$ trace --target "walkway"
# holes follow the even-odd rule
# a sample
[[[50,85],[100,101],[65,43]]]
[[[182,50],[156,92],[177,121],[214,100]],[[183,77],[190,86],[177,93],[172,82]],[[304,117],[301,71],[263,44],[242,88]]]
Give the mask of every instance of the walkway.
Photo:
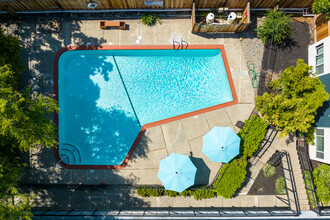
[[[235,208],[259,208],[282,207],[287,207],[286,196],[277,196],[273,195],[255,196],[252,195],[240,196],[230,199],[225,199],[221,197],[218,197],[210,199],[196,200],[192,197],[166,197],[168,196],[159,197],[143,198],[137,195],[135,190],[122,187],[91,190],[93,189],[83,188],[77,190],[62,188],[58,188],[48,187],[50,188],[35,190],[33,191],[36,196],[33,200],[36,208],[40,207],[42,210],[46,207],[55,210],[65,210],[69,209],[84,210],[91,210],[95,209],[102,210],[124,210],[141,209],[147,207],[155,207],[159,208],[166,207],[174,207],[178,208],[183,207],[212,207]]]
[[[251,166],[249,172],[250,179],[248,179],[245,187],[241,191],[241,195],[246,195],[252,185],[258,174],[258,172],[271,157],[275,152],[276,150],[281,151],[285,151],[289,153],[291,161],[293,172],[294,179],[296,186],[300,207],[300,210],[310,210],[307,197],[305,186],[301,170],[297,152],[296,149],[296,144],[295,137],[287,137],[280,139],[279,138],[277,133],[273,133],[269,130],[266,137],[270,136],[270,140],[273,140],[271,145],[266,145],[255,157],[250,159]],[[291,184],[288,180],[289,176],[287,172],[285,172],[285,176],[287,180],[287,186],[289,189],[289,195],[292,204],[293,200],[293,196],[290,190],[292,190]],[[288,168],[288,164],[283,163],[284,168]],[[290,208],[295,209],[294,206]]]

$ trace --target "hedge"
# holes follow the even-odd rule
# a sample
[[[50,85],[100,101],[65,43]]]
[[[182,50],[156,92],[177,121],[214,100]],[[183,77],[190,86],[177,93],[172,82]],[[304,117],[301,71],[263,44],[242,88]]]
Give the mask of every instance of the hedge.
[[[137,194],[143,197],[158,197],[165,196],[174,197],[179,196],[188,197],[193,196],[196,200],[207,199],[213,198],[217,196],[215,190],[208,188],[204,187],[197,189],[190,190],[186,190],[181,193],[178,193],[174,191],[169,190],[165,190],[163,187],[155,186],[139,186],[141,187],[137,187]]]
[[[313,171],[313,176],[314,182],[316,189],[316,193],[319,201],[323,203],[326,207],[329,204],[330,200],[330,165],[324,164],[321,165]]]
[[[247,158],[252,156],[253,154],[259,147],[261,142],[264,138],[267,131],[268,122],[263,119],[256,116],[252,116],[247,120],[245,121],[245,125],[238,134],[241,138],[241,146],[243,153],[243,157],[233,160],[229,163],[223,165],[219,172],[218,178],[213,185],[213,189],[208,188],[204,187],[192,190],[186,190],[181,193],[173,192],[175,191],[165,190],[164,188],[156,186],[146,186],[138,187],[137,190],[138,194],[143,197],[147,197],[162,196],[166,195],[171,197],[180,196],[186,197],[193,196],[196,200],[213,198],[218,195],[223,197],[227,199],[232,197],[236,192],[242,185],[244,183],[247,172],[246,170],[247,164]]]
[[[261,142],[264,138],[266,134],[268,125],[267,121],[259,117],[255,116],[251,116],[248,120],[245,121],[245,124],[238,134],[241,138],[241,147],[243,150],[243,156],[246,157],[251,157],[258,148],[259,147]]]
[[[137,191],[138,195],[142,196],[143,197],[158,197],[162,195],[163,195],[164,191],[164,188],[157,186],[141,186],[137,188]]]
[[[213,185],[214,188],[217,194],[227,199],[232,197],[235,193],[241,186],[244,182],[245,181],[245,177],[247,173],[246,169],[247,165],[247,160],[244,158],[239,158],[241,159],[236,159],[227,164],[223,165],[223,166],[220,171],[219,174],[218,178]]]

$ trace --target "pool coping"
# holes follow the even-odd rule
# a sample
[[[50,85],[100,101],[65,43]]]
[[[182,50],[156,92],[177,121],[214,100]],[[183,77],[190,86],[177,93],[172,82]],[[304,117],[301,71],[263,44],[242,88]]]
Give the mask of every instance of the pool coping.
[[[202,109],[180,115],[161,120],[143,125],[133,144],[122,163],[123,164],[117,165],[71,165],[64,163],[61,159],[59,155],[59,149],[58,144],[54,148],[54,155],[57,162],[59,164],[63,167],[70,169],[123,169],[127,164],[134,151],[141,139],[147,128],[152,127],[171,122],[215,110],[233,105],[238,104],[238,100],[227,58],[224,47],[224,45],[190,45],[185,49],[220,49],[225,68],[231,91],[233,97],[233,101],[228,102]],[[80,46],[67,46],[62,48],[55,54],[54,61],[54,92],[53,97],[58,103],[58,62],[61,55],[65,52],[71,50],[139,50],[166,50],[173,49],[173,45],[84,45]],[[54,111],[54,123],[58,126],[58,113]],[[58,140],[58,129],[57,131],[57,142]]]

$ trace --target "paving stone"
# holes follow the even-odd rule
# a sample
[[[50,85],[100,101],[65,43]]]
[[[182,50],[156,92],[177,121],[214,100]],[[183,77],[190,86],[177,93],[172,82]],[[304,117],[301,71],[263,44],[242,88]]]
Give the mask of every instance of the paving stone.
[[[165,196],[161,196],[163,197],[156,197],[155,202],[156,207],[173,207],[173,200],[175,200],[175,197],[174,199],[171,197]]]
[[[246,75],[248,76],[243,76],[239,78],[239,91],[238,89],[239,97],[239,103],[245,103],[254,104],[255,102],[255,98],[253,94],[254,94],[254,90],[252,86],[250,76]]]
[[[206,118],[210,128],[212,129],[213,127],[217,126],[221,127],[225,127],[230,126],[232,122],[231,122],[229,117],[225,109],[223,108],[221,109],[220,109],[205,113]]]
[[[258,196],[242,196],[240,207],[258,207]]]
[[[161,126],[157,126],[149,128],[148,128],[144,135],[145,137],[145,141],[142,137],[142,140],[144,143],[142,147],[147,148],[147,152],[161,149],[165,148],[165,142],[162,129]]]
[[[192,45],[205,45],[206,43],[205,33],[188,33],[188,42]]]
[[[275,196],[267,196],[269,195],[265,196],[259,195],[258,198],[258,207],[272,207],[276,206],[276,200]]]
[[[254,110],[254,105],[252,104],[236,104],[238,105],[234,105],[227,107],[226,106],[226,111],[231,120],[233,124],[236,124],[237,120],[238,122],[239,120],[244,122],[249,117],[252,112],[253,108]]]
[[[252,186],[254,182],[254,180],[248,177],[247,176],[243,185],[244,185],[246,186],[242,188],[239,193],[239,196],[243,195],[247,195]],[[242,206],[244,207],[243,204]]]
[[[208,132],[210,131],[210,127],[208,125],[206,118],[204,114],[203,114],[193,117],[189,117],[181,120],[182,125],[189,141],[193,139],[204,135]]]
[[[128,169],[134,169],[138,170],[145,169],[158,169],[159,167],[160,160],[167,156],[168,156],[168,152],[166,148],[162,149],[153,151],[147,153],[146,156],[139,158],[135,158],[130,161],[129,162],[125,168]]]
[[[289,206],[288,201],[288,199],[286,195],[276,195],[276,206],[279,207],[287,207]]]
[[[175,121],[173,122],[172,122],[161,125],[164,137],[165,143],[166,143],[166,147],[170,149],[174,146],[180,144],[189,142],[186,134],[180,121]]]
[[[241,202],[242,196],[237,196],[239,197],[236,197],[228,199],[224,199],[223,202],[223,207],[241,207]]]
[[[115,182],[111,184],[124,184],[122,183],[130,184],[135,183],[133,184],[140,185],[161,185],[161,183],[157,176],[158,172],[158,169],[150,169],[132,170],[124,169],[116,172],[117,178],[112,182]],[[111,180],[111,176],[107,178],[110,183]]]
[[[217,162],[213,162],[202,152],[203,140],[203,139],[204,138],[200,137],[193,140],[189,141],[190,146],[193,153],[192,158],[193,163],[195,163],[196,167],[203,168],[204,166],[204,172],[203,172],[205,177],[208,177],[208,184],[209,184],[213,181],[222,165],[221,163]]]

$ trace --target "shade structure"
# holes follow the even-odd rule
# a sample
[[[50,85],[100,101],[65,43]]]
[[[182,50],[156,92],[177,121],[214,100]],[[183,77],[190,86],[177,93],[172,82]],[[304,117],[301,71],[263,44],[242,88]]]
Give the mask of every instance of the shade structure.
[[[164,186],[166,190],[172,190],[181,193],[190,186],[194,185],[195,177],[197,169],[191,161],[188,156],[172,153],[171,155],[160,161],[158,176]]]
[[[215,127],[203,137],[203,146],[202,151],[211,161],[216,162],[228,163],[232,159],[239,154],[240,146],[240,137],[235,133],[231,127]]]

